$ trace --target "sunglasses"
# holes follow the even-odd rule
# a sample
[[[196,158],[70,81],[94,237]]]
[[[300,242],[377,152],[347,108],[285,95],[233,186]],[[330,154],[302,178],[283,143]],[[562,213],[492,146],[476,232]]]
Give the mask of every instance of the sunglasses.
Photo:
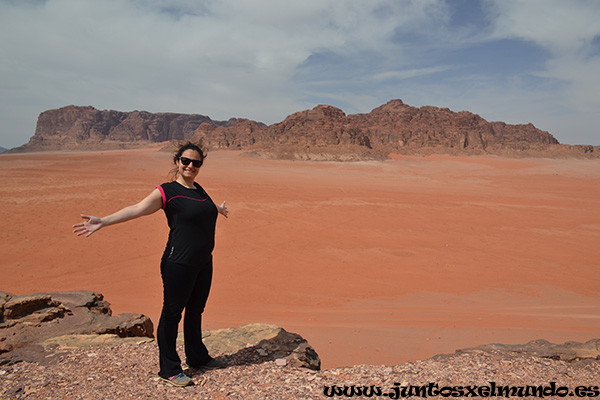
[[[191,162],[195,168],[200,168],[202,164],[202,160],[190,159],[186,157],[179,157],[180,162],[185,166],[188,166]]]

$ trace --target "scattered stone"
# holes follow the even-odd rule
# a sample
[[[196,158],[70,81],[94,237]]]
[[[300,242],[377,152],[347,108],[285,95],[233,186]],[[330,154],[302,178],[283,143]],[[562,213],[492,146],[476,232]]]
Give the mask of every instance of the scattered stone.
[[[262,356],[267,356],[268,354],[269,353],[265,350],[261,348],[260,348],[258,349],[257,350],[258,354]]]
[[[278,366],[286,366],[287,364],[287,360],[285,359],[276,359],[275,361]]]

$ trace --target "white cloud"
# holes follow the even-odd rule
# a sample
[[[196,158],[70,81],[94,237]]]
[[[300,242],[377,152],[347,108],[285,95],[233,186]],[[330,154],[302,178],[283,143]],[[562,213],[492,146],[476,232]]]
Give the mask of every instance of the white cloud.
[[[558,54],[565,54],[582,48],[600,33],[600,2],[593,0],[495,0],[490,2],[494,11],[497,15],[495,26],[495,35],[500,38],[511,37],[532,41]]]
[[[591,44],[600,34],[600,2],[593,0],[575,0],[571,1],[551,0],[495,0],[492,7],[496,15],[494,37],[501,38],[512,38],[533,42],[549,51],[550,57],[542,70],[536,72],[537,76],[553,79],[564,84],[554,93],[556,106],[562,105],[563,109],[558,118],[550,112],[541,117],[547,121],[548,129],[562,131],[563,141],[573,139],[569,142],[600,144],[599,131],[595,128],[599,121],[597,110],[600,109],[600,81],[598,77],[600,70],[600,57],[591,53],[594,49]]]
[[[488,78],[490,71],[468,71],[463,67],[478,57],[477,51],[469,52],[472,47],[489,45],[500,39],[522,40],[547,49],[552,56],[542,68],[522,72],[520,79],[537,73],[538,79],[563,82],[554,92],[546,87],[525,97],[545,100],[536,104],[538,121],[550,121],[552,114],[543,111],[561,104],[576,112],[597,107],[596,83],[591,83],[599,61],[588,53],[590,42],[598,32],[599,2],[525,1],[502,0],[479,3],[488,14],[456,25],[452,18],[457,2],[438,0],[308,0],[296,1],[262,0],[45,0],[0,0],[0,145],[16,146],[27,141],[40,111],[72,104],[127,111],[137,109],[205,114],[215,119],[245,117],[273,124],[291,113],[329,100],[349,112],[365,112],[394,98],[452,108],[474,107],[471,111],[504,109],[491,117],[513,123],[525,105],[518,85],[506,87],[506,81]],[[499,98],[506,100],[508,104],[497,108]],[[553,103],[547,98],[550,92],[558,99]],[[473,89],[465,91],[465,81]]]
[[[420,68],[409,69],[403,70],[391,71],[387,71],[373,75],[371,78],[376,81],[383,81],[391,79],[401,79],[401,80],[425,76],[430,74],[442,72],[451,68],[444,66],[434,66],[436,67]]]

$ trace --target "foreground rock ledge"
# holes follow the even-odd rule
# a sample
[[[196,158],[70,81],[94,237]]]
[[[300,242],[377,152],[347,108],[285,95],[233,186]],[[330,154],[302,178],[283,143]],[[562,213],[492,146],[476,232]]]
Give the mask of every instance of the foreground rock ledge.
[[[4,353],[9,353],[16,349],[40,343],[50,338],[65,335],[90,334],[112,334],[122,338],[129,337],[153,337],[153,325],[151,319],[142,314],[130,313],[113,316],[108,302],[104,300],[103,295],[95,292],[87,291],[80,291],[45,293],[17,296],[0,291],[0,356]]]
[[[153,340],[153,324],[149,318],[141,314],[121,314],[113,317],[109,302],[105,301],[102,294],[89,291],[42,293],[20,296],[16,296],[0,291],[0,364],[17,362],[25,360],[34,361],[49,355],[49,348],[74,348],[103,345],[138,344]],[[255,363],[273,361],[282,366],[302,367],[319,371],[321,362],[315,350],[300,335],[288,332],[278,326],[256,323],[235,328],[207,331],[203,332],[204,341],[211,353],[232,355],[233,359],[251,360]]]
[[[276,361],[278,365],[288,365],[294,367],[302,367],[320,371],[321,361],[316,351],[298,334],[288,332],[275,325],[255,323],[235,328],[207,331],[203,333],[204,342],[211,353],[220,354],[234,354],[255,353],[264,361]]]

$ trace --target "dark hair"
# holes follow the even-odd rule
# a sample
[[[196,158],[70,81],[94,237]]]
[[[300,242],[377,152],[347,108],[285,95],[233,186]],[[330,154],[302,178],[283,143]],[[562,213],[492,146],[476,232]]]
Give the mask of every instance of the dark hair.
[[[174,155],[173,161],[175,165],[179,159],[186,150],[194,150],[200,155],[200,159],[201,163],[203,162],[206,157],[205,151],[201,144],[196,143],[189,141],[182,143],[180,143],[178,148]]]
[[[202,164],[207,155],[206,151],[201,143],[197,143],[190,141],[185,142],[181,142],[177,144],[177,149],[174,154],[173,161],[175,167],[169,175],[172,180],[176,180],[178,172],[177,163],[183,153],[187,150],[191,150],[195,151],[199,154],[201,163]]]

